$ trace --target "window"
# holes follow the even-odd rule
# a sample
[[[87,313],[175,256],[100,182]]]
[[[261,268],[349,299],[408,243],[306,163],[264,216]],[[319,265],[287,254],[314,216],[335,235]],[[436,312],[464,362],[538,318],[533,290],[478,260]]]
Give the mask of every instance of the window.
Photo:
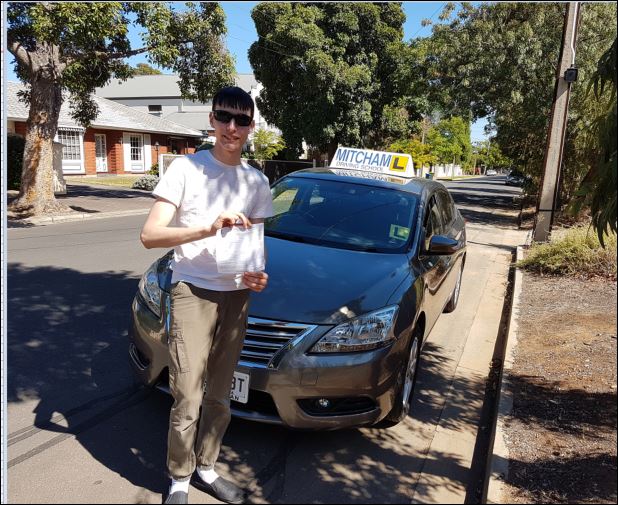
[[[142,145],[143,144],[141,135],[131,135],[130,137],[131,161],[141,161],[143,152]]]
[[[435,235],[439,235],[443,232],[439,206],[437,205],[435,196],[431,198],[431,199],[428,205],[428,209],[425,218],[425,234],[424,249],[428,251],[431,238]]]
[[[414,234],[413,225],[417,202],[414,195],[388,188],[384,188],[331,180],[320,180],[298,177],[286,177],[273,185],[272,192],[275,215],[265,221],[265,234],[286,240],[317,244],[329,247],[383,253],[401,253],[407,250],[411,238]]]
[[[446,192],[440,191],[437,194],[437,201],[438,201],[442,217],[442,221],[445,226],[449,225],[452,221],[454,217],[452,206],[452,201],[450,196]]]
[[[81,132],[75,130],[58,129],[58,141],[63,144],[62,154],[63,152],[63,160],[81,160]]]
[[[153,113],[160,114],[162,111],[162,106],[160,105],[148,105],[148,111],[149,113]]]

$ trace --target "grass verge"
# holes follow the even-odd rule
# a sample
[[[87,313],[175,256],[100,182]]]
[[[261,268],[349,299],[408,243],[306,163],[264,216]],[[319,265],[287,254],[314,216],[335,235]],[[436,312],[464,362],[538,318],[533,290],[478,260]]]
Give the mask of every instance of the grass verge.
[[[616,251],[617,241],[615,234],[608,235],[605,240],[605,248],[601,247],[595,231],[588,225],[581,225],[573,228],[558,230],[553,233],[549,243],[535,244],[528,250],[526,257],[518,262],[517,266],[542,275],[563,275],[583,278],[600,277],[616,280],[617,264],[617,255]]]

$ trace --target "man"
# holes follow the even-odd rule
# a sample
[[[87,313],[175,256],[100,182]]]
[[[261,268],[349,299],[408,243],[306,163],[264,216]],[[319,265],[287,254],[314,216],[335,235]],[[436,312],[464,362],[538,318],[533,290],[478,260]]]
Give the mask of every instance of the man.
[[[267,177],[240,160],[242,148],[254,126],[254,103],[249,94],[237,87],[226,87],[214,95],[210,121],[215,130],[216,144],[211,150],[203,151],[174,160],[153,192],[156,199],[141,233],[141,240],[145,247],[174,247],[169,336],[170,366],[170,390],[175,400],[170,415],[167,464],[172,483],[165,503],[188,503],[189,482],[220,500],[229,503],[242,503],[245,493],[233,483],[220,477],[214,469],[222,439],[231,418],[229,398],[233,374],[243,343],[246,328],[249,291],[260,292],[266,287],[268,278],[266,272],[246,272],[242,274],[218,274],[215,252],[221,238],[217,232],[225,227],[240,226],[247,228],[273,215],[272,200]],[[168,226],[175,217],[175,226]]]

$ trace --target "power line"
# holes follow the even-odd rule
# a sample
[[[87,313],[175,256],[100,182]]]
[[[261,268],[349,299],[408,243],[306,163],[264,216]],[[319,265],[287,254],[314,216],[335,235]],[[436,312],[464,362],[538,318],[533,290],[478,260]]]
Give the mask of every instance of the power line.
[[[446,6],[447,2],[443,2],[441,6],[439,6],[437,10],[430,16],[429,20],[431,21],[436,14]],[[417,34],[425,28],[427,27],[425,26],[421,26],[417,31],[411,38],[415,38]]]

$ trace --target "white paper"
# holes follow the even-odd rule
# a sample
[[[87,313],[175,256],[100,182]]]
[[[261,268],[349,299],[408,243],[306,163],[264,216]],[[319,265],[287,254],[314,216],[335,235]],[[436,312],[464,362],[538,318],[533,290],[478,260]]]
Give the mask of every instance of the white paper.
[[[215,254],[218,272],[228,274],[241,274],[245,272],[252,272],[263,271],[265,267],[264,250],[264,227],[263,223],[253,224],[248,230],[241,226],[225,227],[217,232],[217,240]]]

